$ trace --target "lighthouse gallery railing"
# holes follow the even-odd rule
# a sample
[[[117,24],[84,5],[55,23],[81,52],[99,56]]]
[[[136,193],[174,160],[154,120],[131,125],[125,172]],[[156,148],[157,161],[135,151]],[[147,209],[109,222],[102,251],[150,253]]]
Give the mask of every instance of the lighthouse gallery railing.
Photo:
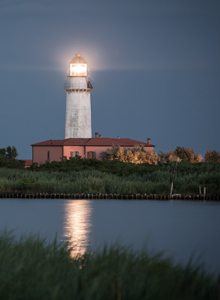
[[[90,81],[88,81],[87,84],[88,85],[82,84],[77,83],[75,84],[67,82],[64,83],[64,89],[67,90],[93,90],[93,87]]]

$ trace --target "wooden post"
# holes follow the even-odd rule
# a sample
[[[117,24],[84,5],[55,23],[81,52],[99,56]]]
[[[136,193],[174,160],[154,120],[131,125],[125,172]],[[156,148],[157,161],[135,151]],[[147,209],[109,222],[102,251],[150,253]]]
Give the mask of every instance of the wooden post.
[[[206,187],[204,187],[203,190],[203,197],[205,200],[206,194]]]
[[[173,184],[174,182],[176,169],[177,165],[177,160],[174,168],[173,175],[173,176],[170,189],[170,198],[172,196],[173,190]]]
[[[170,193],[170,198],[172,196],[173,190],[173,181],[171,182]]]

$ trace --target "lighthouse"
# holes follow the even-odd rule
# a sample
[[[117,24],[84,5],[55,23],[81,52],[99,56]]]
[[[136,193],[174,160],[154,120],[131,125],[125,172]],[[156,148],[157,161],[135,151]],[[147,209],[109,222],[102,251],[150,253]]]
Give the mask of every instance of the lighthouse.
[[[71,60],[65,84],[64,85],[64,89],[66,92],[66,108],[65,131],[65,139],[72,138],[92,138],[91,119],[91,101],[90,94],[93,88],[88,76],[88,65],[86,61],[79,52],[78,52],[72,60]]]

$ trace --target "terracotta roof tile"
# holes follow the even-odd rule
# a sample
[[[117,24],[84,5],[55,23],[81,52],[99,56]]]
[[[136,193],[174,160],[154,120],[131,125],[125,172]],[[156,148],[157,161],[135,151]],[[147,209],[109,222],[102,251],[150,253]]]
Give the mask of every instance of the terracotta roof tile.
[[[89,138],[91,139],[85,138],[72,138],[61,140],[49,140],[38,143],[33,144],[30,146],[84,146],[82,145],[91,146],[109,146],[116,145],[124,147],[125,146],[129,147],[133,147],[135,145],[142,145],[145,147],[154,147],[155,145],[150,144],[134,140],[127,138],[108,138],[101,137],[97,138]]]
[[[154,145],[150,145],[146,143],[134,140],[132,140],[128,138],[108,138],[101,137],[97,138],[92,138],[88,141],[86,145],[89,146],[113,146],[111,145],[126,146],[131,147],[135,145],[142,145],[146,147],[151,147]]]
[[[90,139],[86,138],[71,138],[64,140],[65,141],[63,145],[68,146],[82,146]]]
[[[48,140],[46,141],[45,141],[33,144],[30,146],[52,146],[50,145],[57,146],[62,146],[66,140]]]
[[[21,161],[25,161],[25,166],[31,166],[32,164],[32,160],[30,159],[25,159],[27,160],[23,160]]]

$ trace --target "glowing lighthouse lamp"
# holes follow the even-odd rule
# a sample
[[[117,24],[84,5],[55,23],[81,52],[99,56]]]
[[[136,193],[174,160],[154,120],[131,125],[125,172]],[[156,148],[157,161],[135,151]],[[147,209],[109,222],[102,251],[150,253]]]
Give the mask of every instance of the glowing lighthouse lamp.
[[[86,60],[82,57],[80,53],[77,53],[70,63],[69,71],[67,77],[67,82],[65,82],[64,87],[66,94],[66,109],[65,132],[65,139],[70,138],[92,138],[91,121],[91,103],[90,94],[93,89],[92,85],[88,79],[88,68]]]
[[[70,76],[78,76],[76,77],[83,76],[87,76],[87,64],[83,64],[71,63],[70,66]],[[79,55],[78,53],[77,55]]]

